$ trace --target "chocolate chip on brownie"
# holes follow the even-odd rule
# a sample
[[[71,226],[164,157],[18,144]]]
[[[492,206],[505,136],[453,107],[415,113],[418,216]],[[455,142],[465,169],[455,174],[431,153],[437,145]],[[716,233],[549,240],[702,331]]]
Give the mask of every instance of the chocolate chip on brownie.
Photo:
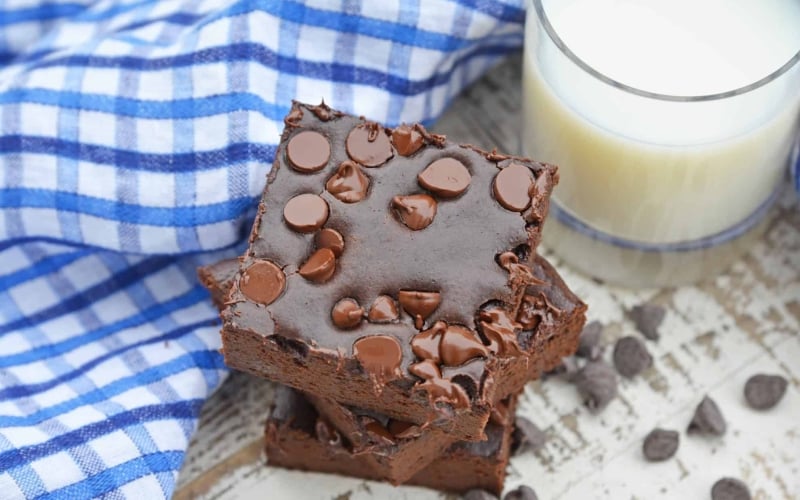
[[[713,486],[711,492],[711,496],[712,500],[750,500],[751,496],[748,488],[746,484],[740,480],[733,478],[725,477],[717,481]]]
[[[534,490],[528,486],[522,485],[517,488],[508,492],[504,497],[503,500],[539,500]]]
[[[639,331],[649,340],[658,340],[660,335],[658,330],[666,314],[666,309],[662,306],[655,304],[646,303],[634,307],[629,311],[629,315]]]
[[[643,453],[646,459],[650,461],[663,461],[668,459],[675,455],[679,445],[679,433],[676,431],[656,428],[648,434],[643,443]]]
[[[746,383],[744,389],[744,395],[750,407],[759,410],[765,410],[770,409],[777,405],[783,397],[786,391],[789,382],[783,377],[779,375],[758,374],[749,378]]]
[[[652,366],[653,360],[642,341],[635,337],[631,336],[627,336],[618,340],[615,346],[613,354],[613,361],[616,368],[619,373],[627,378],[631,378],[639,374],[646,369]]]
[[[598,413],[604,409],[608,404],[617,394],[617,379],[614,370],[606,363],[602,361],[591,361],[584,366],[578,373],[575,379],[576,387],[583,400],[585,406],[593,413]]]
[[[727,427],[726,422],[719,408],[713,400],[706,395],[697,407],[694,415],[687,429],[688,433],[709,434],[719,436],[724,434]]]

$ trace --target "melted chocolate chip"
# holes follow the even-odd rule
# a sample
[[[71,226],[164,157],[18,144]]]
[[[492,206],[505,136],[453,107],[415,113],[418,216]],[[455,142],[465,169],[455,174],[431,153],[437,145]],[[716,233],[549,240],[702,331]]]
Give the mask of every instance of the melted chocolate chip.
[[[490,351],[483,345],[478,337],[470,330],[465,327],[458,325],[449,325],[446,330],[442,335],[441,341],[439,346],[440,356],[444,364],[450,366],[459,366],[474,358],[482,357],[486,357]]]
[[[314,173],[324,168],[327,164],[330,157],[331,149],[329,141],[325,136],[318,132],[310,130],[305,130],[293,136],[289,141],[286,147],[286,154],[289,165],[295,170],[302,173]]]
[[[468,395],[461,386],[449,380],[438,378],[433,378],[415,386],[416,389],[426,391],[429,397],[433,401],[445,401],[456,407],[465,408],[470,406]]]
[[[420,436],[422,431],[417,425],[411,423],[393,419],[390,419],[386,429],[394,436],[401,439],[407,439]]]
[[[484,336],[489,343],[489,351],[502,355],[518,354],[522,352],[517,342],[517,334],[522,328],[521,324],[513,320],[506,310],[498,306],[485,308],[479,312],[479,325]]]
[[[424,144],[424,139],[422,135],[415,127],[403,124],[392,131],[392,141],[397,152],[403,156],[410,156],[419,150]]]
[[[440,347],[442,336],[447,329],[447,324],[442,321],[437,321],[431,328],[423,331],[413,337],[411,341],[412,351],[418,358],[425,360],[430,360],[437,363],[441,360],[440,351]]]
[[[264,305],[268,305],[274,302],[282,293],[285,287],[286,282],[286,278],[283,272],[277,265],[270,261],[266,260],[258,260],[249,266],[243,273],[239,283],[239,288],[242,293],[251,300]]]
[[[435,199],[429,195],[425,194],[415,194],[417,195],[395,196],[392,200],[392,205],[397,216],[403,224],[412,230],[421,230],[427,227],[432,223],[437,211],[437,203]]]
[[[501,205],[508,210],[518,212],[522,212],[530,205],[531,199],[530,191],[534,183],[534,177],[530,170],[526,167],[519,164],[513,163],[502,169],[496,176],[493,183],[493,192],[496,199]]]
[[[345,298],[338,301],[334,306],[331,313],[331,318],[335,326],[342,329],[349,329],[354,328],[359,325],[362,319],[364,311],[354,299],[350,298]]]
[[[752,497],[746,484],[738,479],[726,477],[719,480],[712,486],[711,495],[712,500],[751,500]]]
[[[346,160],[339,167],[336,172],[326,183],[326,190],[336,198],[345,203],[355,203],[362,200],[366,197],[369,185],[369,178],[362,172],[360,167],[352,161]]]
[[[399,320],[399,310],[393,298],[387,295],[381,295],[375,299],[369,310],[368,319],[371,323],[390,323]]]
[[[687,429],[688,433],[707,434],[721,436],[725,433],[727,426],[726,422],[717,404],[710,398],[705,396],[701,402],[697,407],[694,415]]]
[[[327,202],[319,196],[314,194],[307,193],[298,195],[290,199],[285,205],[283,214],[286,224],[292,229],[301,233],[312,233],[324,225],[328,218],[329,214],[329,208]]]
[[[667,460],[675,455],[679,446],[679,433],[676,431],[656,428],[648,434],[643,443],[643,454],[648,461],[654,462]]]
[[[438,378],[443,378],[439,367],[436,361],[427,359],[409,366],[409,372],[414,375],[424,380],[428,380]]]
[[[379,379],[384,380],[392,379],[397,377],[399,373],[399,369],[402,358],[402,350],[398,341],[395,337],[384,335],[376,335],[358,339],[353,345],[353,355],[361,364],[364,370],[369,374]]]
[[[418,330],[422,328],[425,320],[437,309],[441,301],[441,296],[439,292],[433,292],[413,291],[401,290],[398,295],[398,299],[403,309],[415,319],[415,326]]]
[[[346,140],[346,149],[348,154],[352,159],[361,164],[368,167],[376,167],[383,164],[393,156],[393,150],[389,138],[384,132],[382,127],[375,123],[366,123],[354,127],[349,134]]]
[[[322,283],[330,279],[334,274],[336,266],[336,259],[332,250],[328,248],[320,248],[314,252],[308,260],[299,268],[298,273],[306,279],[316,283]]]
[[[327,248],[331,250],[337,258],[340,257],[344,249],[344,237],[337,231],[330,228],[325,228],[316,234],[316,246],[319,248]]]
[[[476,386],[480,385],[483,378],[486,373],[486,360],[484,359],[477,358],[459,366],[445,366],[441,367],[442,377],[448,379],[453,379],[457,377],[466,377],[475,382]]]
[[[395,443],[395,436],[380,423],[374,420],[373,420],[365,424],[365,429],[374,436],[382,440],[388,444],[392,444]]]
[[[471,176],[465,165],[461,162],[453,158],[443,158],[433,162],[424,170],[418,175],[418,181],[421,186],[438,196],[444,198],[453,198],[462,194],[468,187],[471,180]]]
[[[627,378],[631,378],[639,374],[652,365],[653,361],[652,357],[647,350],[643,342],[636,337],[631,336],[627,336],[619,339],[615,345],[613,353],[613,361],[616,368],[619,373]]]
[[[296,127],[302,119],[303,115],[303,110],[298,106],[294,106],[291,110],[289,114],[288,113],[284,119],[284,122],[287,127],[290,126]]]
[[[770,409],[777,405],[783,397],[786,391],[789,382],[783,377],[779,375],[758,374],[749,378],[745,384],[744,393],[747,402],[751,408],[759,410],[765,410]]]
[[[520,308],[519,308],[516,320],[521,326],[523,330],[530,331],[535,330],[542,321],[542,312],[541,310],[544,305],[539,297],[531,295],[524,295]]]

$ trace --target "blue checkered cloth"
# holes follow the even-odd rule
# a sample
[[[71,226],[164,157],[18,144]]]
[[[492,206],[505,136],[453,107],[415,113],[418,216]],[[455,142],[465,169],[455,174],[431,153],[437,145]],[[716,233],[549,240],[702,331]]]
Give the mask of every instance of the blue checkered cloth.
[[[195,276],[195,267],[239,253],[292,99],[320,102],[390,124],[434,119],[460,90],[522,42],[523,0],[108,0],[0,0],[0,365],[0,498],[115,498],[150,499],[170,496],[203,402],[225,378],[213,308]]]

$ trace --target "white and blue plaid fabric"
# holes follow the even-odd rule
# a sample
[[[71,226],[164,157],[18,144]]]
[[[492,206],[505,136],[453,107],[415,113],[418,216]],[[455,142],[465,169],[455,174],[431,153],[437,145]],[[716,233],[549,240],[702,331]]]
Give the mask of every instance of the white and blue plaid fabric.
[[[204,399],[225,379],[214,310],[195,276],[195,267],[239,252],[273,156],[290,100],[319,101],[390,124],[434,119],[460,90],[521,42],[524,0],[0,0],[0,498],[121,498],[146,499],[169,497]]]

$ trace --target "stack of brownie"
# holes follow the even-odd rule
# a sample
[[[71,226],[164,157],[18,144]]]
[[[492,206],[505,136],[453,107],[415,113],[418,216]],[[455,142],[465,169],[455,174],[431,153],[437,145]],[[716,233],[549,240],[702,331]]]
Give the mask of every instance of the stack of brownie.
[[[518,395],[525,385],[575,351],[587,309],[536,250],[551,191],[558,179],[554,166],[451,143],[417,125],[392,129],[321,106],[293,103],[244,256],[198,270],[221,312],[224,357],[228,366],[281,384],[266,426],[266,451],[270,465],[418,485],[457,493],[477,488],[499,493],[503,486]]]

